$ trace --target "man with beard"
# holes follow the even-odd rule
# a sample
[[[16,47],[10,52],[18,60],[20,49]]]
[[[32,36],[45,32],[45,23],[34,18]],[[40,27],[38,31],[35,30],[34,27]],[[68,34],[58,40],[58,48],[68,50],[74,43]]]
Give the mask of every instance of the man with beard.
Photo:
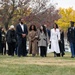
[[[17,25],[16,29],[17,37],[18,41],[17,39],[18,43],[18,55],[19,57],[22,56],[24,57],[27,56],[26,43],[26,37],[28,33],[27,27],[25,23],[24,25],[24,19],[21,18],[19,21],[21,22]]]

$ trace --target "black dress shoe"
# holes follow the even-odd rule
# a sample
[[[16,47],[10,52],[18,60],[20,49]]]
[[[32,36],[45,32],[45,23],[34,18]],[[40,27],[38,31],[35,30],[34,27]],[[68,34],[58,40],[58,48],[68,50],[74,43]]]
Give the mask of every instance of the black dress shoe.
[[[71,56],[71,58],[74,58],[74,56]]]

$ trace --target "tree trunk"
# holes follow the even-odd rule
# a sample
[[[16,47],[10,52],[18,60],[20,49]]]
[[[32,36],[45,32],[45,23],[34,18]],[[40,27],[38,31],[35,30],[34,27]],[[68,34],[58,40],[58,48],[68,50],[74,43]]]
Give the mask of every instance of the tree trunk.
[[[8,22],[4,24],[6,30],[8,30],[8,26],[9,22]]]

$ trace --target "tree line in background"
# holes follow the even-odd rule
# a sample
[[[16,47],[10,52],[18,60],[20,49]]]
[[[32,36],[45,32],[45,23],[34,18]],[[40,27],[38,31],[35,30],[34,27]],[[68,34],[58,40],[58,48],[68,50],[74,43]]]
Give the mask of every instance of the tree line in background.
[[[65,31],[69,28],[67,27],[70,27],[70,21],[74,21],[75,23],[75,10],[74,10],[71,8],[63,9],[65,8],[60,8],[59,11],[60,19],[57,19],[59,20],[55,22],[60,26],[58,27],[62,27]]]
[[[72,8],[64,9],[60,8],[58,11],[55,6],[57,5],[52,5],[50,2],[50,0],[1,0],[0,3],[0,25],[5,27],[7,30],[8,28],[11,24],[15,25],[17,24],[19,19],[22,18],[24,18],[26,23],[27,23],[28,26],[32,24],[38,25],[36,26],[38,27],[43,24],[47,24],[49,28],[53,26],[53,25],[55,21],[58,25],[66,30],[69,25],[69,21],[71,20],[75,21],[75,12]]]

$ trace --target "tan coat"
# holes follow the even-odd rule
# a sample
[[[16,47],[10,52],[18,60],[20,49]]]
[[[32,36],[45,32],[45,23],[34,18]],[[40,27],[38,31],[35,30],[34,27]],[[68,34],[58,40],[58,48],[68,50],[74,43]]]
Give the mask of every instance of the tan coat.
[[[33,54],[36,55],[37,51],[37,46],[38,48],[37,41],[37,36],[38,38],[37,33],[36,31],[30,31],[29,34],[29,54]]]

